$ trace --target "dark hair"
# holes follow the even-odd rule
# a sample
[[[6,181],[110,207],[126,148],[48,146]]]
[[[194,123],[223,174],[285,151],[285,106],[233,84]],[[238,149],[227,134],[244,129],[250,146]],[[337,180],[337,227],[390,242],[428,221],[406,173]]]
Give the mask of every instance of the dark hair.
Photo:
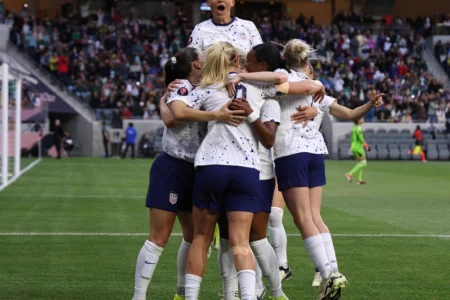
[[[131,121],[128,126],[131,127],[133,127],[133,123]]]
[[[261,44],[253,47],[252,49],[258,62],[265,62],[268,66],[268,71],[274,71],[277,69],[287,69],[285,62],[282,58],[279,50],[276,45],[270,44]]]
[[[198,50],[195,48],[190,47],[184,48],[179,50],[176,54],[167,61],[164,68],[165,70],[165,82],[166,86],[177,79],[186,79],[190,74],[192,70],[192,62],[193,62],[199,59]]]

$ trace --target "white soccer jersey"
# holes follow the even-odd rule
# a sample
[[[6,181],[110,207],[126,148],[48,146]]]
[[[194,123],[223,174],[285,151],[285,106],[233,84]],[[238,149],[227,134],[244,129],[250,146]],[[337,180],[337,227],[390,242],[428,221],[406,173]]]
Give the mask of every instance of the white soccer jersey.
[[[336,99],[333,98],[329,96],[325,96],[324,100],[319,104],[320,103],[315,103],[312,105],[318,109],[318,114],[314,119],[315,125],[316,123],[316,128],[319,130],[325,113],[327,112],[328,113],[332,104],[333,104]]]
[[[208,128],[206,136],[200,146],[195,159],[195,166],[216,165],[222,165],[246,167],[260,170],[260,160],[258,154],[258,142],[252,131],[250,124],[245,122],[236,127],[230,126],[218,121],[209,121]],[[230,100],[227,90],[221,84],[218,84],[206,87],[198,87],[189,97],[189,104],[196,109],[201,109],[207,111],[213,111],[218,110]],[[262,90],[248,83],[240,83],[240,89],[246,94],[246,98],[253,110],[259,114],[264,101],[263,96],[273,96],[276,88]]]
[[[284,96],[280,98],[281,116],[281,123],[278,129],[274,149],[274,153],[275,159],[278,158],[304,152],[316,154],[329,154],[322,135],[319,131],[316,122],[309,122],[307,126],[303,128],[304,124],[293,124],[290,119],[292,114],[296,112],[299,106],[309,106],[313,105],[313,101],[312,96]],[[309,79],[305,74],[297,72],[291,70],[289,74],[286,70],[279,69],[275,72],[283,72],[288,74],[289,82],[296,82]],[[320,104],[320,109],[323,110],[327,109],[325,101]]]
[[[273,149],[267,149],[259,142],[258,148],[258,152],[260,159],[261,163],[260,172],[260,180],[268,180],[274,178],[275,176],[273,161]],[[266,99],[261,109],[260,119],[262,123],[271,122],[280,123],[280,116],[281,112],[280,109],[280,105],[278,101],[274,99]]]
[[[229,42],[235,47],[248,52],[253,47],[259,44],[262,44],[262,40],[259,32],[253,22],[233,17],[232,21],[227,24],[217,24],[211,19],[196,25],[189,39],[188,44],[189,47],[195,47],[204,51],[211,45],[218,42]]]
[[[175,158],[184,160],[189,162],[193,162],[201,141],[200,140],[199,129],[198,123],[192,122],[186,122],[174,128],[165,128],[162,141],[162,147],[164,152]],[[187,80],[183,80],[176,92],[172,92],[168,97],[167,104],[177,100],[185,102],[188,106],[188,96],[195,87]]]

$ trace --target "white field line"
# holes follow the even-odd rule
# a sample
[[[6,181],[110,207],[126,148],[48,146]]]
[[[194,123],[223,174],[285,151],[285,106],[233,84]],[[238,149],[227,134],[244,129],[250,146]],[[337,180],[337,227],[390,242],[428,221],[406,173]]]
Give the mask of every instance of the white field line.
[[[146,195],[144,194],[139,196],[137,195],[92,195],[86,194],[88,195],[78,194],[60,194],[62,195],[54,194],[45,195],[47,194],[31,195],[30,193],[29,195],[25,194],[26,195],[8,194],[3,194],[1,195],[5,197],[20,198],[86,198],[107,199],[113,199],[120,198],[131,199],[129,198],[136,199],[145,199]]]
[[[84,232],[0,232],[0,236],[116,236],[121,237],[144,236],[148,236],[148,233],[106,233]],[[338,237],[373,237],[377,238],[384,237],[390,237],[413,238],[450,238],[450,234],[369,234],[344,234],[332,234],[333,236]],[[301,235],[297,233],[286,234],[289,237],[300,237]],[[172,233],[171,236],[182,236],[182,233]]]
[[[6,185],[4,185],[0,186],[0,192],[4,189],[10,185],[15,181],[21,176],[25,173],[31,169],[41,161],[41,158],[39,158],[39,159],[33,162],[25,168],[22,170],[20,172],[17,176],[15,176],[9,180],[8,181]]]

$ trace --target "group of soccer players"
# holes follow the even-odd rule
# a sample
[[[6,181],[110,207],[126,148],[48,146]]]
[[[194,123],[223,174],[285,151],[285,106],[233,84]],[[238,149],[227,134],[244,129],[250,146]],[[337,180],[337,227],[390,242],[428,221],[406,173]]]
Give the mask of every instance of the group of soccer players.
[[[144,300],[158,261],[170,236],[177,216],[182,227],[183,237],[178,253],[177,264],[178,279],[175,299],[197,300],[216,224],[220,226],[219,263],[223,285],[223,299],[228,300],[262,299],[266,291],[261,282],[261,275],[267,278],[269,285],[269,299],[288,299],[282,289],[281,281],[293,274],[287,263],[286,234],[282,224],[284,200],[302,236],[304,244],[317,270],[315,282],[320,282],[319,299],[339,299],[347,280],[338,269],[337,260],[330,233],[320,215],[322,187],[326,183],[324,159],[327,149],[322,136],[318,131],[324,112],[345,120],[357,120],[382,102],[382,94],[374,94],[370,102],[354,110],[347,109],[325,94],[323,85],[315,80],[310,62],[311,46],[300,40],[291,40],[286,44],[282,53],[273,44],[263,44],[254,23],[230,16],[235,0],[208,0],[214,18],[195,26],[187,48],[182,49],[165,64],[165,79],[168,89],[160,104],[161,115],[166,127],[163,138],[163,153],[156,159],[151,168],[146,207],[150,207],[150,234],[139,253],[136,265],[134,300]]]

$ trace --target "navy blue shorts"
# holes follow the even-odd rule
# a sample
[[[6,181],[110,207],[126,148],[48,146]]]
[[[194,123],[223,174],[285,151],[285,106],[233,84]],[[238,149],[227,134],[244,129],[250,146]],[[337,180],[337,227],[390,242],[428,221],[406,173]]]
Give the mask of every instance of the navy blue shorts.
[[[206,209],[212,212],[217,213],[231,211],[239,211],[259,213],[259,194],[260,190],[259,171],[255,169],[235,166],[209,165],[211,166],[202,166],[197,168],[197,172],[193,200],[193,205],[201,209]]]
[[[275,188],[275,178],[271,178],[273,179],[265,180],[260,180],[260,212],[271,213],[272,202]]]
[[[279,189],[281,191],[295,187],[305,187],[312,188],[326,185],[324,154],[300,153],[289,155],[289,156],[279,158],[275,160],[275,172],[277,177]]]
[[[150,170],[149,183],[146,204],[147,207],[159,209],[175,213],[179,211],[192,211],[192,198],[196,174],[194,164],[183,160],[177,159],[163,152],[154,162]]]

